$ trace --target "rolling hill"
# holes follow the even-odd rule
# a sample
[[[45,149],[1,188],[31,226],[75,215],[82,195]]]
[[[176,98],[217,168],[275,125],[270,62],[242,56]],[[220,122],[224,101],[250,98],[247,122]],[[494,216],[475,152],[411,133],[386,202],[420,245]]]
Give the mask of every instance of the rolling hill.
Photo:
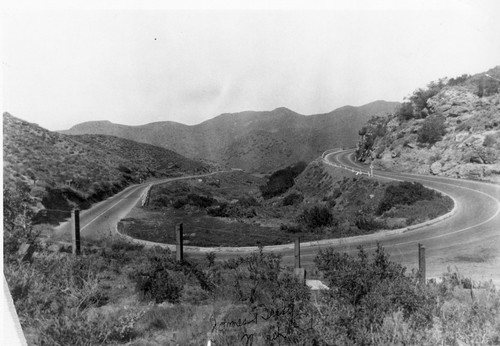
[[[110,195],[133,183],[137,183],[150,177],[165,177],[188,173],[207,172],[211,168],[207,165],[184,157],[170,150],[117,137],[101,135],[91,135],[71,136],[49,131],[35,124],[29,123],[4,112],[3,117],[3,141],[4,159],[3,166],[4,188],[10,189],[20,182],[26,184],[38,202],[38,209],[46,208],[69,210],[76,205],[83,207]]]
[[[393,112],[400,104],[396,102],[376,101],[360,107],[346,106],[325,114],[305,116],[283,107],[270,111],[248,111],[237,113],[226,113],[196,125],[190,126],[172,122],[157,122],[139,126],[131,126],[116,124],[106,121],[87,122],[76,125],[70,129],[60,132],[64,134],[78,135],[85,134],[102,134],[116,136],[135,141],[163,147],[172,150],[190,158],[202,158],[217,162],[228,167],[239,168],[255,172],[269,172],[289,165],[299,161],[310,161],[318,156],[324,150],[338,146],[352,147],[357,143],[357,130],[373,115],[382,115]]]

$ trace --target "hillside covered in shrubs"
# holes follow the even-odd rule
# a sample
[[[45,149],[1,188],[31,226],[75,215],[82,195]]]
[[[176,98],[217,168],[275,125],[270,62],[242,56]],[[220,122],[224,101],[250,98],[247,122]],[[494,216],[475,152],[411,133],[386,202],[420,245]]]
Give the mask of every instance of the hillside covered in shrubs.
[[[3,167],[4,189],[12,189],[19,184],[28,186],[36,210],[47,209],[70,210],[75,206],[82,208],[88,208],[92,202],[101,200],[119,191],[128,185],[141,182],[149,178],[157,178],[206,172],[210,170],[210,166],[186,158],[169,150],[116,137],[100,135],[71,136],[49,131],[33,124],[3,113],[3,151],[4,163]],[[68,215],[64,213],[60,214],[41,213],[35,218],[35,222],[51,222]]]
[[[388,116],[373,117],[359,132],[360,138],[356,153],[358,160],[373,163],[375,167],[407,172],[448,176],[452,177],[500,182],[500,66],[483,73],[472,76],[464,75],[454,78],[443,78],[436,82],[432,82],[425,88],[416,90],[400,107],[396,112]]]
[[[40,243],[31,262],[23,262],[12,256],[7,257],[4,272],[28,345],[204,345],[209,340],[216,345],[458,345],[494,345],[500,342],[500,320],[497,312],[500,301],[499,292],[489,284],[477,285],[455,273],[445,273],[441,282],[431,281],[425,284],[419,282],[417,273],[407,273],[405,269],[391,260],[380,246],[374,253],[367,253],[361,248],[355,256],[324,248],[315,259],[316,271],[330,288],[326,291],[312,291],[294,276],[291,268],[284,266],[280,256],[262,251],[222,261],[213,253],[177,262],[172,252],[158,248],[145,248],[118,240],[99,245],[85,244],[83,255],[76,257],[64,252],[55,253]]]
[[[120,222],[119,231],[136,238],[163,243],[175,243],[175,225],[183,222],[189,245],[214,247],[221,246],[249,246],[291,243],[299,236],[304,241],[343,237],[371,233],[379,230],[401,228],[428,221],[446,213],[454,206],[452,200],[417,183],[400,182],[386,183],[364,177],[358,177],[341,169],[325,166],[320,160],[306,166],[301,163],[279,170],[266,179],[259,178],[241,171],[227,172],[188,181],[169,182],[152,188],[149,205],[143,208],[138,207],[125,219]]]
[[[266,252],[261,246],[259,251],[227,259],[218,258],[215,252],[186,256],[183,261],[177,261],[174,253],[159,247],[146,248],[116,237],[93,242],[82,241],[82,255],[74,256],[68,250],[39,238],[32,227],[28,190],[4,196],[4,274],[28,345],[203,345],[209,340],[216,345],[382,345],[494,345],[500,343],[500,293],[490,283],[476,283],[455,273],[444,273],[441,280],[422,283],[418,273],[410,272],[390,259],[381,246],[370,253],[361,248],[353,255],[336,251],[332,248],[323,248],[317,255],[309,275],[323,280],[330,289],[322,291],[313,291],[293,274],[293,268],[285,266],[280,255]],[[408,198],[420,193],[425,197],[430,194],[417,185],[405,184],[391,188],[387,201],[395,204],[411,202]],[[212,178],[208,182],[223,188],[228,187],[230,181],[245,181],[258,192],[259,180],[253,180],[240,171],[225,178]],[[317,206],[304,210],[304,218],[319,226],[333,221],[325,209]],[[215,202],[208,197],[200,198],[190,195],[181,208],[202,207]],[[20,244],[30,244],[33,250],[27,253],[19,252]],[[229,187],[225,195],[233,198],[235,191]],[[247,196],[245,206],[254,203],[254,198]],[[300,199],[292,197],[290,203],[298,203]]]

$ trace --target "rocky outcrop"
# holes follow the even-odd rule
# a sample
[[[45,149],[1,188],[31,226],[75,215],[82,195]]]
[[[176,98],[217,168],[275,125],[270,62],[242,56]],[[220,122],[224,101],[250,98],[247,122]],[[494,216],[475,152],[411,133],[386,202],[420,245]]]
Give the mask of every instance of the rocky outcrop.
[[[406,119],[396,113],[367,125],[366,134],[360,137],[357,153],[360,160],[373,163],[375,167],[407,172],[455,177],[459,178],[483,180],[500,183],[500,93],[496,92],[480,97],[476,89],[471,86],[473,81],[480,77],[474,76],[460,85],[445,86],[435,95],[427,100],[425,110],[420,113],[428,116],[424,119]],[[421,140],[424,123],[430,119],[438,117],[443,120],[444,134],[434,143],[427,143]],[[384,135],[374,135],[377,130]],[[379,131],[381,126],[386,131]]]

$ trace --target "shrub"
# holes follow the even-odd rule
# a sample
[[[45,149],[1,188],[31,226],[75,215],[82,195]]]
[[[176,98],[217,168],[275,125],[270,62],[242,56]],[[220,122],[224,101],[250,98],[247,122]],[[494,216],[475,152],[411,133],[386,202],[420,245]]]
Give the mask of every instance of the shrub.
[[[263,197],[267,199],[283,194],[285,192],[294,185],[294,180],[299,174],[303,172],[307,165],[305,162],[298,162],[297,164],[293,165],[281,170],[274,172],[269,178],[267,184],[260,187],[261,192]]]
[[[421,88],[417,90],[410,96],[410,100],[413,104],[414,108],[414,112],[417,118],[425,118],[427,113],[423,110],[427,107],[427,100],[432,97],[439,93],[444,86],[444,80],[440,80],[437,82],[432,82],[428,84],[426,89]]]
[[[40,329],[40,345],[77,345],[81,346],[88,345],[104,345],[109,338],[110,334],[109,328],[115,327],[107,323],[103,323],[104,316],[97,316],[93,318],[88,318],[81,313],[73,312],[67,315],[57,315],[50,319],[42,321],[44,327]]]
[[[283,232],[284,231],[291,233],[298,233],[302,232],[302,227],[301,229],[300,225],[294,224],[281,224],[280,228]]]
[[[386,211],[397,205],[410,205],[420,200],[432,200],[436,195],[435,191],[425,188],[422,184],[415,182],[405,182],[407,181],[387,186],[383,197],[378,206],[376,213],[380,215]]]
[[[34,215],[32,208],[34,201],[30,194],[30,190],[28,186],[23,183],[18,183],[13,190],[8,189],[4,189],[3,194],[3,223],[4,259],[8,261],[17,259],[17,252],[22,243],[27,243],[35,247],[39,233],[32,228],[32,219]]]
[[[472,127],[468,123],[464,122],[460,122],[459,124],[457,120],[457,125],[455,130],[458,132],[465,131],[469,131]]]
[[[405,276],[405,268],[391,261],[379,244],[371,259],[364,250],[360,247],[357,257],[343,253],[338,253],[332,248],[321,250],[315,260],[318,269],[322,271],[329,284],[330,290],[328,294],[324,296],[326,306],[333,305],[335,311],[342,311],[338,314],[331,311],[329,315],[319,320],[324,321],[345,341],[341,344],[373,344],[370,340],[383,326],[384,318],[401,311],[405,321],[410,321],[413,327],[424,328],[432,324],[433,310],[435,303],[435,297],[425,290],[425,286],[418,285],[415,277]]]
[[[171,204],[169,196],[165,195],[161,195],[159,196],[155,196],[148,204],[148,206],[154,207],[158,208],[167,207]]]
[[[192,194],[188,194],[187,199],[188,197],[188,203],[195,206],[202,208],[206,208],[212,205],[217,201],[211,197],[194,194],[190,193]]]
[[[211,267],[215,264],[216,254],[215,252],[207,252],[205,256],[208,263],[208,266]]]
[[[150,251],[147,255],[147,260],[138,268],[129,274],[132,280],[136,281],[136,289],[143,299],[153,301],[160,303],[165,301],[174,302],[178,302],[183,292],[184,286],[187,282],[197,285],[204,290],[210,290],[214,287],[207,275],[194,264],[185,260],[181,263],[177,262],[170,250],[157,248]]]
[[[246,196],[248,197],[242,197],[238,200],[238,204],[243,207],[246,208],[254,206],[260,206],[260,204],[258,200],[251,196]]]
[[[234,204],[222,203],[221,204],[213,207],[207,208],[207,215],[218,217],[224,217],[245,218],[252,218],[257,215],[255,209],[252,207],[243,207],[238,203]]]
[[[294,205],[298,204],[302,202],[304,198],[301,194],[296,193],[292,193],[288,195],[283,199],[283,205],[285,206]]]
[[[496,140],[496,136],[492,135],[493,134],[490,134],[486,135],[484,140],[483,142],[483,146],[488,147],[494,147],[497,141]]]
[[[464,74],[458,77],[449,79],[449,80],[447,83],[448,86],[453,86],[463,84],[469,77],[470,79],[470,75],[466,74]]]
[[[207,208],[207,215],[215,217],[227,217],[229,216],[228,209],[228,204],[226,203],[221,203],[219,205]]]
[[[358,228],[362,230],[369,231],[381,229],[385,227],[385,223],[375,220],[374,216],[364,215],[360,215],[356,217],[355,224]]]
[[[147,261],[136,271],[130,273],[130,278],[136,282],[136,289],[145,300],[151,300],[160,303],[164,301],[175,302],[179,300],[185,280],[183,276],[175,272],[176,266],[175,259],[169,250],[163,250],[157,249],[148,254]]]
[[[497,93],[498,93],[499,88],[500,86],[500,82],[497,81],[491,78],[484,76],[477,80],[477,89],[478,87],[477,95],[480,97],[485,97],[493,95]]]
[[[166,270],[161,270],[157,269],[143,274],[136,278],[136,290],[139,291],[144,299],[155,301],[157,304],[165,301],[174,302],[178,301],[182,291],[183,285],[178,276],[174,275],[173,273]]]
[[[326,207],[322,206],[314,206],[308,209],[304,209],[302,213],[298,218],[300,223],[311,229],[315,229],[320,227],[333,225],[332,224],[334,220],[333,216],[330,211]]]
[[[176,209],[180,209],[180,208],[184,207],[184,205],[188,204],[188,200],[186,198],[182,198],[177,198],[176,199],[172,201],[172,207]]]
[[[444,116],[433,116],[427,118],[423,123],[421,128],[418,131],[418,139],[417,139],[420,143],[424,143],[433,144],[441,140],[442,136],[446,133],[445,120]]]

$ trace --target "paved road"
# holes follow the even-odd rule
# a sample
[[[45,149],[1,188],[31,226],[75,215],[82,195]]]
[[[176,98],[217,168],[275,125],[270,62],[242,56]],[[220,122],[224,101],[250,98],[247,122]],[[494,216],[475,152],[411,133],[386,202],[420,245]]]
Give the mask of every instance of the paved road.
[[[82,211],[80,215],[80,226],[82,239],[100,239],[114,235],[118,221],[125,217],[141,200],[143,194],[150,185],[185,179],[199,178],[215,174],[214,172],[208,174],[187,176],[165,179],[153,182],[130,186],[119,193],[111,197],[92,206],[90,209]],[[54,234],[50,237],[54,240],[65,241],[71,241],[71,223],[67,221],[54,228]]]
[[[385,232],[364,236],[303,244],[301,251],[301,260],[304,267],[310,268],[319,249],[329,246],[333,246],[341,251],[355,253],[358,246],[362,245],[369,250],[376,246],[378,240],[390,254],[392,259],[412,269],[417,267],[417,244],[422,243],[426,248],[428,277],[438,277],[450,267],[471,278],[482,281],[491,279],[500,284],[500,186],[486,183],[433,176],[421,176],[409,174],[380,171],[374,171],[375,178],[385,180],[401,180],[418,181],[426,186],[440,190],[453,198],[456,204],[456,211],[453,216],[434,224],[403,232]],[[105,201],[99,203],[81,214],[82,237],[98,239],[116,232],[116,225],[119,220],[125,217],[133,207],[139,203],[148,183],[130,187]],[[354,162],[351,157],[352,151],[333,152],[325,156],[326,161],[368,171],[367,167]],[[266,247],[264,251],[274,251],[282,253],[284,265],[293,265],[293,245]],[[228,258],[256,248],[216,248],[218,258]],[[70,241],[70,224],[67,222],[56,228],[54,239]],[[186,246],[185,251],[191,257],[204,257],[207,252],[213,250]],[[192,176],[162,180],[165,182],[202,176]]]
[[[429,276],[437,276],[446,271],[447,267],[458,268],[459,272],[476,280],[487,280],[491,279],[500,283],[500,186],[494,184],[451,178],[379,171],[373,171],[377,179],[417,181],[428,187],[438,189],[453,198],[456,204],[456,211],[453,216],[434,224],[404,233],[380,237],[380,242],[390,253],[393,259],[411,268],[416,268],[417,244],[422,243],[426,248],[428,270]],[[366,171],[368,167],[352,161],[352,151],[341,151],[343,152],[327,154],[326,160]],[[359,243],[365,246],[373,246],[373,240],[361,240],[350,245],[351,248]]]
[[[304,267],[310,268],[319,249],[330,246],[349,253],[356,253],[359,244],[368,250],[375,249],[377,241],[384,247],[394,260],[411,269],[417,269],[418,243],[422,243],[426,247],[427,277],[439,277],[450,268],[474,280],[481,281],[493,280],[496,284],[500,284],[500,186],[487,183],[432,176],[426,176],[380,171],[374,171],[375,178],[388,181],[395,180],[417,181],[428,187],[444,192],[454,199],[456,205],[453,214],[443,220],[411,230],[382,232],[365,236],[314,243],[301,247],[301,260]],[[352,150],[327,154],[324,160],[367,172],[368,167],[352,161]],[[292,265],[294,260],[292,246],[285,249],[273,249],[283,254],[284,264]],[[218,252],[218,256],[227,257],[234,255],[231,251]]]

